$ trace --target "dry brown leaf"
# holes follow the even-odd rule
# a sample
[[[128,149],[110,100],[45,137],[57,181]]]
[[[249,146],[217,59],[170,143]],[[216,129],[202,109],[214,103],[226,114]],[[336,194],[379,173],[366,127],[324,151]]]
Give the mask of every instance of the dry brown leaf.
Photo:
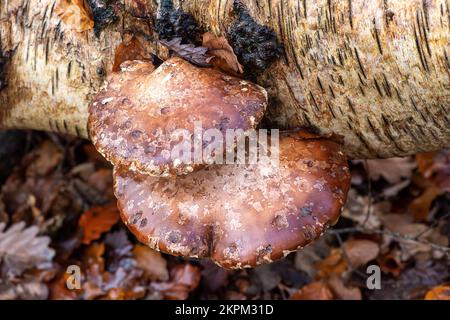
[[[119,218],[119,214],[116,204],[105,206],[96,206],[83,213],[79,220],[79,225],[83,230],[83,235],[82,244],[90,244],[94,240],[100,238],[101,234],[110,230],[112,226],[118,222]]]
[[[384,226],[387,230],[408,238],[415,238],[417,241],[410,240],[405,238],[398,242],[401,248],[402,255],[400,260],[405,261],[411,257],[420,254],[433,254],[441,255],[446,253],[440,251],[433,251],[431,247],[425,243],[420,243],[420,241],[426,241],[443,246],[448,246],[448,238],[440,233],[438,229],[429,228],[427,225],[420,223],[414,223],[413,219],[410,215],[402,214],[391,214],[383,217]],[[383,235],[384,241],[388,244],[397,238],[388,235]]]
[[[436,152],[428,152],[426,153],[420,153],[415,155],[415,159],[417,164],[418,170],[422,175],[425,175],[429,168],[433,165],[434,159],[436,155]]]
[[[425,300],[450,300],[450,286],[446,285],[440,285],[442,286],[438,286],[434,287],[427,292],[425,296]]]
[[[216,66],[225,71],[231,70],[236,73],[243,74],[243,66],[239,62],[232,48],[225,37],[219,37],[210,32],[203,33],[203,39],[202,46],[208,48],[208,53],[214,56],[215,58],[211,60],[211,63]]]
[[[321,281],[317,282],[311,283],[307,285],[300,289],[296,292],[289,298],[292,300],[333,300],[333,295],[331,291],[327,285]]]
[[[166,260],[162,257],[160,253],[145,246],[139,244],[134,247],[133,251],[133,255],[137,263],[137,266],[144,271],[147,278],[154,281],[168,281],[169,275],[167,268],[167,264]]]
[[[368,216],[369,208],[369,198],[366,196],[362,196],[358,194],[356,190],[352,188],[349,191],[346,204],[341,215],[344,217],[356,222],[359,226],[364,223],[366,227],[373,229],[379,228],[381,224],[378,214],[382,211],[386,210],[386,205],[389,206],[388,210],[390,210],[390,203],[388,202],[373,204],[370,207],[370,213]]]
[[[421,195],[416,198],[409,204],[408,208],[408,212],[412,214],[416,222],[417,221],[422,221],[427,220],[428,215],[433,201],[442,193],[441,189],[433,185],[429,185]]]
[[[328,281],[328,285],[337,299],[346,300],[362,300],[362,296],[361,291],[358,287],[352,287],[350,288],[345,286],[341,278],[337,276],[332,276]]]
[[[420,173],[429,180],[444,191],[450,192],[450,149],[445,149],[435,153],[430,153],[420,154],[416,156],[416,161],[418,164]]]
[[[55,12],[57,15],[69,29],[75,30],[77,32],[82,32],[90,30],[94,28],[94,22],[91,14],[86,3],[82,0],[59,0],[55,8]]]
[[[343,246],[348,259],[350,263],[353,268],[358,268],[366,264],[377,257],[380,249],[378,244],[372,241],[363,239],[352,239],[345,242]]]
[[[171,280],[167,282],[154,282],[150,285],[153,290],[160,292],[165,299],[176,300],[184,300],[188,298],[189,293],[196,288],[199,284],[201,276],[200,268],[196,266],[189,264],[182,264],[174,267],[171,271]]]
[[[376,159],[364,160],[355,160],[354,163],[363,163],[370,177],[370,179],[375,181],[382,177],[391,184],[396,184],[400,182],[403,178],[410,178],[415,167],[416,167],[416,163],[409,157],[403,158]]]
[[[343,257],[341,248],[335,248],[331,250],[331,251],[329,256],[316,264],[316,268],[318,269],[317,276],[320,279],[329,277],[333,275],[339,275],[346,271],[348,266],[346,261]]]
[[[12,225],[7,229],[5,231],[5,224],[0,223],[0,263],[7,272],[16,275],[21,275],[24,271],[32,268],[36,268],[43,264],[51,262],[55,253],[54,250],[49,247],[50,242],[50,238],[46,236],[38,236],[39,229],[36,226],[26,227],[24,222],[20,222]]]
[[[208,49],[204,47],[200,46],[196,46],[190,43],[186,44],[182,44],[182,38],[175,38],[169,41],[165,40],[160,40],[160,42],[174,53],[184,59],[194,64],[203,67],[207,67],[212,65],[210,63],[213,56],[207,54]]]
[[[145,50],[139,39],[134,36],[129,37],[127,36],[121,44],[116,48],[113,67],[112,70],[114,73],[120,71],[120,66],[123,62],[133,60],[149,60],[145,52]]]
[[[63,158],[63,155],[60,149],[57,148],[53,143],[46,139],[38,148],[34,150],[25,157],[25,161],[29,163],[27,170],[27,176],[38,176],[42,177],[46,176],[55,169]]]

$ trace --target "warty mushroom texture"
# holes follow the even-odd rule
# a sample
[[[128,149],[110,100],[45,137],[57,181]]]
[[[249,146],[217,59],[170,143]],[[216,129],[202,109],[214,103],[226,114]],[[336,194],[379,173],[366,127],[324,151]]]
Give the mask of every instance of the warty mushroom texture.
[[[279,142],[279,159],[267,158],[254,164],[231,164],[183,163],[170,155],[179,140],[172,135],[179,129],[186,129],[191,140],[195,138],[194,123],[199,120],[205,129],[215,128],[225,135],[226,129],[241,129],[244,135],[261,121],[267,104],[267,95],[264,89],[252,83],[209,68],[199,68],[180,58],[170,58],[155,70],[150,62],[130,61],[121,64],[121,71],[112,75],[90,105],[89,128],[91,139],[99,151],[114,164],[115,191],[122,219],[139,240],[154,249],[174,255],[198,258],[209,258],[222,267],[229,268],[252,267],[284,257],[290,252],[301,248],[321,235],[328,226],[336,222],[345,201],[350,182],[346,158],[337,143],[303,132],[282,133]],[[209,152],[207,144],[202,144],[203,152]]]

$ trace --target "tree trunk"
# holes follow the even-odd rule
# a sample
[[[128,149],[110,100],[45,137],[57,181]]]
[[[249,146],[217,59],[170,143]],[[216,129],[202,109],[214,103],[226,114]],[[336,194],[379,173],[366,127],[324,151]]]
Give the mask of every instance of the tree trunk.
[[[271,101],[267,117],[274,126],[282,128],[309,127],[343,141],[349,157],[362,158],[398,156],[433,150],[450,145],[450,101],[448,48],[450,37],[449,0],[249,0],[244,2],[250,16],[258,23],[273,28],[284,48],[283,54],[258,77],[257,82],[268,90]],[[54,11],[55,0],[11,0],[1,2],[0,15],[0,27],[3,57],[6,62],[5,81],[7,86],[0,91],[0,126],[49,130],[87,137],[86,123],[88,103],[111,71],[115,50],[127,32],[137,36],[148,51],[163,58],[167,57],[167,50],[158,43],[153,18],[157,14],[159,1],[145,0],[125,0],[124,6],[116,12],[119,20],[102,30],[98,38],[92,30],[78,33],[64,25]],[[183,11],[191,13],[205,30],[228,36],[230,26],[239,18],[234,11],[232,0],[192,0],[175,2]]]

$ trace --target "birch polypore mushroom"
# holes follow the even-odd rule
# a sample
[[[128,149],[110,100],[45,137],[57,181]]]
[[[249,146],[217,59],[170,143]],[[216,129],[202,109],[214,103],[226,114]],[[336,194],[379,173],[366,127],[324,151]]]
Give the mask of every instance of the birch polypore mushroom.
[[[291,251],[299,249],[321,235],[328,226],[337,220],[346,197],[350,182],[350,177],[345,157],[338,145],[325,139],[303,136],[299,134],[291,134],[280,137],[279,164],[273,161],[254,164],[230,165],[214,165],[187,175],[174,178],[160,178],[142,175],[128,170],[115,169],[115,192],[123,220],[140,241],[155,249],[175,255],[202,258],[210,258],[216,263],[227,268],[252,267],[281,258]]]
[[[115,165],[146,174],[160,176],[187,174],[203,166],[204,155],[198,162],[192,159],[181,159],[172,153],[184,139],[191,141],[194,149],[196,124],[201,130],[218,129],[225,136],[226,129],[241,129],[245,131],[255,128],[263,116],[267,103],[267,95],[263,88],[250,82],[230,76],[215,70],[195,67],[181,58],[170,58],[153,72],[153,66],[149,63],[136,61],[122,64],[122,72],[115,73],[106,81],[106,85],[94,99],[89,107],[89,130],[92,141],[99,152]],[[202,152],[206,145],[200,145]],[[194,156],[194,150],[189,150]],[[203,142],[200,136],[200,144]]]

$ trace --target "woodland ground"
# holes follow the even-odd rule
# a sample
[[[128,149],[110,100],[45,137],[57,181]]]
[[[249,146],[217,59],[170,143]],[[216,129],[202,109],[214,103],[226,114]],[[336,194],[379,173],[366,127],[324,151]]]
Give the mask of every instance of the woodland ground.
[[[450,219],[450,152],[445,151],[418,155],[414,157],[351,162],[352,184],[346,207],[340,220],[326,235],[303,250],[289,255],[286,259],[251,270],[227,271],[207,261],[187,260],[155,252],[137,242],[120,220],[113,195],[111,166],[98,154],[90,143],[81,140],[60,137],[52,134],[29,132],[9,133],[0,153],[0,299],[313,299],[450,299],[449,255]],[[369,290],[366,285],[368,265],[380,266],[381,273],[381,290]],[[82,274],[81,289],[68,290],[66,268],[71,265],[79,266]]]

